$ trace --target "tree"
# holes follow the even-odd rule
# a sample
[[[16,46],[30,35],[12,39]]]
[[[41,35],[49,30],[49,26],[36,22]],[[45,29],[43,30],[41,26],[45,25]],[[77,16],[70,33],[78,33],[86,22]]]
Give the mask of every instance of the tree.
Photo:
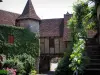
[[[55,72],[55,75],[72,75],[73,71],[72,73],[71,69],[69,69],[69,65],[71,61],[69,60],[71,52],[72,52],[71,47],[72,47],[72,43],[69,43],[67,49],[67,50],[64,56],[60,61],[58,64],[57,68]]]
[[[79,0],[78,1],[74,6],[73,5],[74,11],[73,16],[71,18],[68,23],[68,27],[70,28],[71,32],[71,37],[72,39],[70,47],[70,51],[72,51],[71,54],[67,55],[67,56],[65,55],[63,59],[59,64],[57,69],[56,72],[58,71],[58,73],[56,73],[56,75],[60,75],[59,74],[59,71],[64,73],[62,74],[65,75],[66,75],[66,71],[67,73],[67,75],[71,75],[74,73],[82,74],[85,68],[85,66],[88,61],[88,59],[85,52],[85,42],[87,37],[87,33],[88,29],[95,29],[95,25],[96,25],[95,21],[93,21],[93,20],[92,16],[93,18],[92,12],[93,14],[93,7],[89,7],[88,5],[88,1],[84,1],[86,2]],[[72,74],[69,74],[68,71],[69,73],[71,69],[72,71],[71,70]],[[62,69],[65,71],[63,71],[59,70]],[[63,65],[63,68],[60,66]],[[68,61],[63,61],[66,60]],[[66,51],[67,53],[67,50]]]
[[[91,16],[91,11],[89,7],[88,6],[88,2],[79,1],[75,6],[74,4],[74,12],[73,16],[70,20],[69,22],[69,26],[71,29],[72,30],[73,28],[72,36],[73,40],[72,38],[73,44],[73,48],[72,46],[73,51],[71,55],[70,56],[71,64],[70,62],[69,66],[74,72],[75,73],[80,73],[78,74],[82,73],[85,67],[85,65],[87,62],[86,63],[87,58],[86,60],[85,49],[85,41],[87,37],[87,33],[86,35],[87,31],[87,29],[92,28],[90,27],[93,23],[92,22],[90,26],[90,24],[91,20],[89,23],[89,20]]]

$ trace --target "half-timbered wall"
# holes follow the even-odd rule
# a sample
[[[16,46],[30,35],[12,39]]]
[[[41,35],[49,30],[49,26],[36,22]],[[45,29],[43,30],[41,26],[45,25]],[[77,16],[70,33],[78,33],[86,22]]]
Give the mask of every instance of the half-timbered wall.
[[[50,47],[49,43],[50,45],[50,37],[47,38],[40,38],[40,48],[41,54],[60,54],[64,53],[64,52],[66,48],[65,41],[64,43],[63,38],[59,37],[54,37],[54,47]]]

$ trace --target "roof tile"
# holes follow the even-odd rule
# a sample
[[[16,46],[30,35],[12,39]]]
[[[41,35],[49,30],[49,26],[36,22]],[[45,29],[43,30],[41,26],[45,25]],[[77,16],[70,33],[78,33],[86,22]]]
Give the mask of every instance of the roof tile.
[[[31,0],[28,0],[23,12],[18,18],[18,20],[21,19],[31,19],[40,20],[40,19],[37,15],[32,4]]]
[[[19,14],[10,12],[4,10],[0,10],[0,24],[13,25],[15,25],[15,20],[18,18]]]
[[[64,27],[62,26],[65,24],[62,24],[63,20],[62,18],[57,18],[59,19],[45,19],[41,21],[40,28],[40,36],[43,37],[57,36],[61,36],[61,31],[64,29],[60,29]]]

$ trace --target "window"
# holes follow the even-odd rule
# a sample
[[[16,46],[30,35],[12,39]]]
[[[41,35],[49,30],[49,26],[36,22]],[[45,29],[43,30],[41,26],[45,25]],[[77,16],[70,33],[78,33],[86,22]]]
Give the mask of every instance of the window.
[[[67,43],[69,42],[65,41],[65,48],[67,48]]]
[[[8,43],[12,43],[10,44],[14,43],[14,36],[13,35],[9,35],[8,38]]]
[[[99,22],[100,20],[100,13],[99,15]]]
[[[49,38],[49,46],[50,48],[54,48],[54,38]]]

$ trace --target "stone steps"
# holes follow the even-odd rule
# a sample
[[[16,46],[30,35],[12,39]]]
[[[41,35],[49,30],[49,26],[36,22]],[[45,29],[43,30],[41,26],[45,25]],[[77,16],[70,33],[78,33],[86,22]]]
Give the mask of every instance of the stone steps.
[[[89,64],[86,68],[89,69],[100,69],[100,63],[93,63]]]
[[[99,60],[100,59],[100,55],[91,55],[87,57],[91,58],[89,59],[95,59]]]
[[[98,45],[90,45],[86,46],[87,55],[89,56],[90,60],[90,62],[87,66],[84,74],[82,75],[100,75],[100,46]]]
[[[100,63],[100,59],[90,59],[90,62],[95,63]]]
[[[100,69],[86,69],[84,74],[82,75],[100,75]]]

